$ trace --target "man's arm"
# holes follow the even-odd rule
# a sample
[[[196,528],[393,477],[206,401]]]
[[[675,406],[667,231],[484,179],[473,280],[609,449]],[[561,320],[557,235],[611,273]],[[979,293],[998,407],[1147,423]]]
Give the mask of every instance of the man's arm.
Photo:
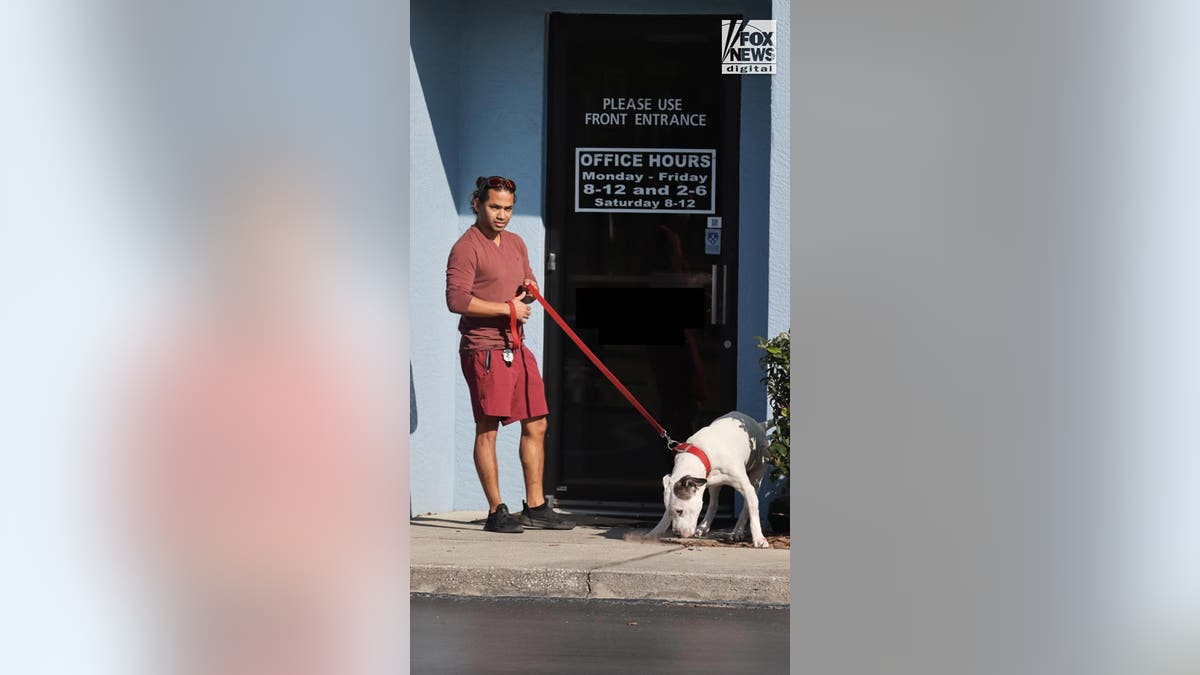
[[[476,259],[469,250],[463,250],[456,247],[451,252],[447,266],[447,275],[446,298],[448,308],[450,312],[474,318],[508,317],[510,312],[508,303],[482,300],[471,293],[475,272]],[[520,302],[526,293],[523,292],[514,298],[517,302],[517,318],[522,321],[526,320],[531,312],[528,306]]]
[[[509,302],[490,302],[471,296],[464,312],[456,312],[474,318],[499,317],[510,317]],[[518,321],[524,323],[530,316],[532,312],[531,306],[521,301],[527,294],[523,291],[513,298]]]
[[[467,307],[461,312],[455,312],[470,317],[475,318],[498,317],[508,317],[510,312],[508,302],[493,302],[487,301],[471,296],[469,299]],[[514,299],[522,306],[518,307],[518,318],[522,319],[522,313],[521,308],[527,306],[520,303],[521,298],[525,295],[523,292]]]

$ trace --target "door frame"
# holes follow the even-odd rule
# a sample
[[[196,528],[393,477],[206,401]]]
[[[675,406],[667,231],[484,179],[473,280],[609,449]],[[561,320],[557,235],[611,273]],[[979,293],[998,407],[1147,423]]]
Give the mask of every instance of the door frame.
[[[715,33],[721,19],[741,19],[744,15],[725,13],[696,13],[566,12],[548,11],[545,18],[543,119],[545,131],[543,146],[543,186],[545,222],[545,257],[542,262],[542,285],[547,298],[562,298],[566,276],[561,273],[565,252],[562,214],[568,213],[574,202],[574,195],[551,184],[549,178],[574,169],[567,143],[566,125],[560,123],[566,102],[552,100],[556,70],[553,64],[564,62],[563,44],[551,34],[551,18],[556,15],[590,15],[648,17],[712,17]],[[737,400],[738,300],[740,209],[741,75],[720,75],[724,91],[722,113],[724,124],[721,130],[721,149],[716,178],[716,214],[723,218],[720,263],[725,270],[721,289],[724,293],[722,337],[730,346],[722,346],[719,359],[721,371],[730,375],[721,379],[718,395],[727,411],[735,409]],[[564,405],[561,371],[565,349],[577,349],[554,323],[546,321],[543,328],[543,368],[547,400],[552,418]],[[563,429],[551,418],[545,443],[544,483],[546,492],[557,496],[562,477]],[[612,512],[601,500],[577,501],[582,510],[595,513]],[[618,502],[626,507],[619,512],[628,512],[630,508],[661,512],[661,503],[640,505],[633,502]],[[550,255],[556,256],[552,270]],[[647,424],[646,434],[654,433]],[[570,325],[571,317],[563,315]]]

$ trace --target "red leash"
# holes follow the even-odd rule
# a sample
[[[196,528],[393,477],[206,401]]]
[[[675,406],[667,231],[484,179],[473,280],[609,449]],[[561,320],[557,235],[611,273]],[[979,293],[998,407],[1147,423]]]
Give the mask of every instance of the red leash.
[[[518,322],[516,313],[515,302],[514,300],[508,300],[507,303],[509,307],[510,319],[510,333],[513,343],[512,348],[519,351],[521,344],[520,334],[518,330]]]
[[[541,304],[552,318],[592,362],[639,412],[666,443],[669,450],[680,453],[691,454],[699,459],[704,466],[706,478],[711,472],[711,463],[702,449],[692,444],[672,440],[666,431],[619,381],[568,325],[545,299],[536,288],[526,287],[525,290]],[[516,339],[517,331],[515,323],[515,304],[510,300],[510,319],[512,323],[512,333]]]
[[[666,431],[627,389],[596,356],[567,324],[545,299],[536,288],[526,287],[526,291],[542,304],[546,311],[579,348],[591,361],[638,411],[662,438],[667,442],[668,448],[674,451],[680,444],[670,438]]]

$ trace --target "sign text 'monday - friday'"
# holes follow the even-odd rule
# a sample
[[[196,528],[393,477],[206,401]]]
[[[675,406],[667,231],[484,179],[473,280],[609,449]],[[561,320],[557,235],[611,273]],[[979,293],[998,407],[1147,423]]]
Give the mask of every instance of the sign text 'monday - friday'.
[[[581,171],[581,179],[587,180],[627,181],[640,184],[648,174],[624,172],[612,172],[608,173],[591,171]],[[675,172],[660,172],[652,178],[660,182],[701,182],[706,179],[706,175]]]

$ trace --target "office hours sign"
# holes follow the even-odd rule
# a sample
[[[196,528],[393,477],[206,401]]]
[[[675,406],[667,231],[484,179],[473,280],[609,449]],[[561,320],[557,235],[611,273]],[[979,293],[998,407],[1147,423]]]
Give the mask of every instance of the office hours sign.
[[[575,166],[576,170],[575,207],[576,212],[620,212],[651,213],[661,211],[709,214],[715,213],[714,202],[716,168],[716,149],[654,148],[592,148],[576,148]]]

